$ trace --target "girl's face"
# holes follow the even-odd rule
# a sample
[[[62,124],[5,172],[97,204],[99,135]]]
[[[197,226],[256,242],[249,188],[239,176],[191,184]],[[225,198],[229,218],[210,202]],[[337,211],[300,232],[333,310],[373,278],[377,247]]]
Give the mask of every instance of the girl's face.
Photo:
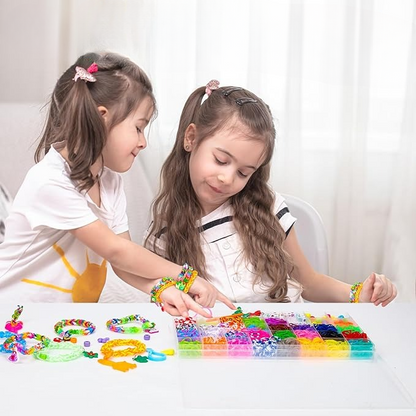
[[[261,164],[264,157],[265,146],[261,141],[252,139],[247,137],[246,130],[241,124],[237,123],[218,131],[214,135],[207,138],[197,147],[195,147],[194,138],[196,128],[193,124],[189,126],[185,135],[184,146],[189,146],[187,150],[191,152],[189,163],[190,178],[194,190],[205,215],[213,211],[244,188],[251,176]]]
[[[112,128],[108,135],[106,144],[103,150],[104,165],[113,171],[121,173],[128,171],[131,167],[138,153],[145,148],[147,144],[144,132],[148,124],[153,113],[153,101],[147,96],[140,104],[137,109],[133,112],[124,120]],[[110,114],[108,110],[104,109],[105,111],[103,115],[104,119],[108,119]]]

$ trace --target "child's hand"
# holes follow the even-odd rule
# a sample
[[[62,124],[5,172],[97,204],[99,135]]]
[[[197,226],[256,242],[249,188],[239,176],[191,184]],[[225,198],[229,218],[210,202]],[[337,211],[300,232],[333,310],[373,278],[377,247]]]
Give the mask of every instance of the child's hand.
[[[165,311],[174,316],[180,316],[187,317],[189,316],[188,311],[191,310],[198,314],[208,318],[212,316],[206,311],[196,302],[188,295],[177,289],[177,288],[173,286],[167,288],[161,293],[160,297],[163,302],[163,306],[162,311]]]
[[[222,302],[230,308],[234,310],[236,309],[235,305],[223,294],[214,287],[214,286],[204,279],[200,277],[197,277],[191,287],[189,291],[197,302],[204,307],[211,308],[215,305],[216,299]]]
[[[372,273],[363,283],[363,287],[360,294],[359,299],[359,303],[366,302],[370,302],[377,306],[380,304],[384,307],[389,303],[395,298],[397,294],[397,290],[394,284],[387,278],[383,275]]]

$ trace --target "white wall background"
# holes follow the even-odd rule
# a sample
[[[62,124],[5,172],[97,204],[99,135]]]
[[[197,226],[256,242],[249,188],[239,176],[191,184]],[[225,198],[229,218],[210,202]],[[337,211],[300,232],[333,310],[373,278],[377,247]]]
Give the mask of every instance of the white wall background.
[[[269,104],[276,118],[279,136],[273,171],[272,184],[278,191],[296,195],[312,203],[322,215],[329,237],[331,275],[348,282],[364,279],[372,270],[383,272],[399,285],[399,300],[415,300],[416,240],[416,111],[416,9],[414,0],[59,0],[0,0],[0,180],[15,194],[32,160],[45,112],[41,107],[46,103],[58,77],[80,55],[91,50],[110,50],[127,55],[145,69],[153,81],[159,108],[159,118],[152,127],[149,146],[125,177],[132,237],[139,242],[149,219],[148,210],[157,188],[159,170],[172,145],[181,109],[188,95],[196,88],[216,77],[224,85],[241,85],[258,94]]]

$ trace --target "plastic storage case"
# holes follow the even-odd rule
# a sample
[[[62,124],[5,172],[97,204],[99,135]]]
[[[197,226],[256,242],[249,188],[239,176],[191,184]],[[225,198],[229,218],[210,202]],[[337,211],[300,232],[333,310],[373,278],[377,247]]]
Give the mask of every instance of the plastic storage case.
[[[308,313],[273,312],[268,314],[257,311],[253,313],[241,313],[225,316],[206,319],[180,318],[175,319],[175,327],[178,344],[178,352],[180,357],[189,358],[221,357],[236,358],[303,358],[322,357],[340,359],[373,359],[375,351],[375,346],[366,334],[348,314],[338,315],[325,314],[321,316],[315,316]]]

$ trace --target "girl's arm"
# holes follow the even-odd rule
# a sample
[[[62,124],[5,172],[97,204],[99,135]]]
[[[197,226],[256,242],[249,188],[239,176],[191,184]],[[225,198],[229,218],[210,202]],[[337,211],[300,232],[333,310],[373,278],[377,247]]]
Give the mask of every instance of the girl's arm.
[[[118,235],[113,232],[101,221],[98,220],[88,225],[71,231],[74,236],[96,253],[107,260],[112,266],[116,274],[130,285],[148,293],[157,281],[165,276],[177,277],[183,268],[171,262],[132,242],[128,232]],[[173,287],[164,290],[161,296],[166,310],[169,314],[186,316],[189,309],[206,317],[210,316],[190,296]],[[231,308],[235,309],[234,305],[212,285],[198,277],[192,287],[193,294],[198,295],[198,302],[204,306],[211,307],[217,298]],[[144,281],[150,279],[149,283]]]
[[[183,310],[185,306],[182,301],[185,300],[188,308],[207,317],[209,316],[205,313],[201,313],[202,310],[199,305],[205,307],[212,308],[217,300],[222,302],[232,309],[236,309],[235,305],[224,295],[220,292],[211,284],[201,277],[197,277],[192,285],[189,293],[194,297],[198,304],[193,301],[192,298],[186,295],[184,300],[182,294],[180,298],[178,293],[176,293],[177,298],[174,297],[176,292],[182,293],[183,292],[166,289],[162,294],[162,299],[165,305],[164,309],[172,315],[182,314]],[[118,276],[127,283],[136,288],[144,292],[149,294],[154,285],[159,281],[159,279],[151,280],[140,277],[113,267],[113,269]],[[119,234],[119,236],[128,240],[131,240],[129,233],[125,232],[126,233]],[[167,299],[169,295],[169,300]]]
[[[316,272],[309,263],[299,245],[294,227],[292,227],[284,244],[284,248],[292,258],[294,263],[294,269],[291,276],[301,284],[304,289],[302,296],[307,300],[315,302],[348,302],[351,288],[351,285],[345,283],[326,275]],[[372,273],[365,281],[359,299],[360,302],[371,302],[377,305],[381,304],[385,306],[393,300],[397,295],[397,291],[394,285],[383,275]]]
[[[182,270],[182,266],[173,263],[155,254],[141,246],[131,241],[129,235],[118,235],[109,229],[105,224],[98,220],[85,226],[71,231],[74,236],[93,251],[105,259],[116,269],[149,279],[159,279],[165,276],[177,277]]]
[[[161,297],[164,306],[163,310],[174,316],[181,316],[188,317],[188,311],[191,310],[209,319],[210,315],[206,311],[187,294],[180,291],[174,287],[169,287],[162,292]],[[114,272],[124,281],[130,285],[150,295],[150,292],[153,287],[160,279],[153,280],[134,275],[115,268],[113,268]]]

